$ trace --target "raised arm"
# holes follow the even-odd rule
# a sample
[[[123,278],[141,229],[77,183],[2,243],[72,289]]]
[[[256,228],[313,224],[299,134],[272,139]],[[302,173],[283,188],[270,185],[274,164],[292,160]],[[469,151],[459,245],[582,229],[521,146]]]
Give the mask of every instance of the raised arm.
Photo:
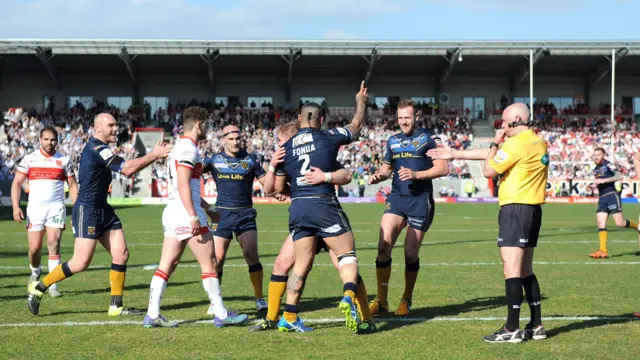
[[[163,144],[163,140],[159,140],[154,147],[153,151],[148,154],[138,158],[125,161],[121,166],[120,173],[126,176],[130,176],[139,171],[143,169],[152,163],[156,160],[162,158],[166,158],[172,150],[173,146],[167,144]]]
[[[368,96],[367,89],[363,80],[361,83],[360,91],[356,95],[356,111],[350,123],[346,126],[351,131],[353,139],[356,139],[359,135],[364,125],[364,117],[366,112],[366,108]]]

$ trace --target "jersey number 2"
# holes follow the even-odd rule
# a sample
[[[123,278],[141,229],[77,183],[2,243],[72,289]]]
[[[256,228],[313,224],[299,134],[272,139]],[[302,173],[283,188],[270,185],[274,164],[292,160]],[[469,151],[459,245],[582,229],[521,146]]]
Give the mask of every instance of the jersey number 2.
[[[310,159],[308,154],[304,154],[299,156],[298,161],[303,161],[303,163],[301,167],[300,174],[303,175],[310,171],[309,166]]]

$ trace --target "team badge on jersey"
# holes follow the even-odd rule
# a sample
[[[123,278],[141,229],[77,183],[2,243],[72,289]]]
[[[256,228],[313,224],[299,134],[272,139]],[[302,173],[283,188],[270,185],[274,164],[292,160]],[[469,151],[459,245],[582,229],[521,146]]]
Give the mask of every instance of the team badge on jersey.
[[[415,147],[416,147],[421,143],[416,139],[414,140],[413,140],[411,144]]]
[[[249,166],[248,163],[244,162],[242,162],[241,165],[242,168],[246,170],[246,168],[247,170]]]

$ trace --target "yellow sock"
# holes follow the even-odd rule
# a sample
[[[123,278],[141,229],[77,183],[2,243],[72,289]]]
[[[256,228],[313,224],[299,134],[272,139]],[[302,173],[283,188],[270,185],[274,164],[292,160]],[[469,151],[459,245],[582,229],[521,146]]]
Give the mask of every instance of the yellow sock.
[[[266,317],[268,320],[275,321],[279,312],[280,303],[283,296],[286,290],[287,279],[287,275],[271,275],[271,277],[268,289],[268,311]]]
[[[250,279],[254,288],[254,292],[256,299],[263,298],[263,268],[260,262],[256,264],[249,266],[249,271]]]
[[[121,307],[123,306],[122,299],[124,289],[124,285],[126,276],[126,265],[115,264],[111,264],[110,276],[111,294],[111,306]]]
[[[407,300],[411,300],[414,288],[417,278],[419,271],[419,259],[414,263],[406,263],[405,268],[405,289],[402,298]]]
[[[68,274],[70,274],[67,263],[66,262],[62,264],[57,266],[46,275],[42,280],[42,284],[47,288],[54,284],[59,282],[72,275],[65,274],[65,269],[62,268],[65,267]]]
[[[366,287],[364,282],[360,276],[359,278],[358,289],[356,299],[356,303],[362,315],[362,320],[371,320],[372,316],[368,304],[368,296]]]
[[[377,282],[378,298],[381,303],[386,304],[388,303],[388,285],[391,273],[391,259],[383,263],[377,260],[376,261],[376,278]]]
[[[296,313],[284,311],[283,316],[287,322],[292,323],[296,321],[297,320],[297,316],[298,314]]]
[[[607,245],[608,233],[606,229],[599,229],[599,236],[600,246],[600,250],[606,253],[607,251]]]
[[[629,224],[628,228],[636,230],[638,230],[638,223],[637,223],[633,221],[628,220],[628,226]]]
[[[350,290],[345,290],[343,294],[345,295],[343,296],[348,296],[352,298],[352,300],[354,300],[355,302],[356,297],[356,293],[354,291]]]

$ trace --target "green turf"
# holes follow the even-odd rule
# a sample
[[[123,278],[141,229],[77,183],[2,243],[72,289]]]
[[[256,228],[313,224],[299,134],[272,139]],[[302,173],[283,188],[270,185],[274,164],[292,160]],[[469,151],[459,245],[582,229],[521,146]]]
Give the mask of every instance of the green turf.
[[[536,259],[540,264],[535,266],[543,294],[542,311],[544,317],[605,317],[609,319],[543,321],[550,335],[548,340],[518,344],[485,344],[481,337],[495,331],[505,320],[485,319],[506,316],[502,270],[496,245],[497,227],[497,204],[437,205],[434,224],[421,250],[421,271],[414,293],[412,317],[424,319],[416,322],[379,322],[380,333],[365,337],[353,335],[341,322],[308,323],[317,330],[309,334],[248,333],[246,327],[217,329],[213,325],[193,322],[209,319],[206,314],[208,303],[201,285],[200,272],[191,252],[185,252],[183,264],[172,276],[163,300],[163,313],[168,319],[189,320],[177,329],[142,329],[142,317],[110,319],[106,314],[109,299],[108,254],[102,249],[98,250],[91,265],[104,268],[91,269],[59,284],[64,297],[53,299],[47,295],[43,298],[39,316],[31,316],[26,305],[26,285],[28,278],[26,238],[22,225],[6,220],[0,224],[0,324],[25,324],[103,321],[137,321],[141,324],[81,326],[21,326],[1,327],[0,359],[148,358],[299,359],[351,358],[362,359],[605,359],[638,358],[640,324],[631,320],[631,312],[640,310],[637,262],[637,233],[631,230],[616,230],[610,221],[610,260],[592,260],[587,255],[598,248],[594,205],[545,205],[543,227]],[[153,271],[142,266],[159,262],[162,241],[161,206],[117,208],[125,228],[131,253],[125,293],[125,305],[146,309]],[[310,275],[300,308],[305,319],[338,318],[341,282],[326,253],[320,253]],[[376,293],[374,263],[382,205],[345,205],[355,232],[362,274],[372,297]],[[258,206],[259,247],[265,270],[265,296],[273,261],[287,233],[287,207],[283,205]],[[236,243],[231,246],[223,283],[223,293],[227,306],[256,318],[252,291],[246,266]],[[403,249],[396,245],[390,289],[390,306],[396,308],[404,283]],[[65,231],[62,252],[63,261],[71,258],[73,241],[70,231]],[[634,220],[640,207],[627,205],[624,210]],[[528,322],[529,310],[524,301],[521,326]]]

